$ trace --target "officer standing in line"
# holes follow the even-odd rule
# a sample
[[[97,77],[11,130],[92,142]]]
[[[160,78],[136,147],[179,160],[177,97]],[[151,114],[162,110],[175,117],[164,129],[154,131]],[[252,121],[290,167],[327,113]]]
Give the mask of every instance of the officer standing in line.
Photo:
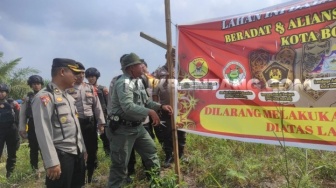
[[[140,78],[143,73],[142,64],[139,57],[135,53],[131,53],[122,58],[122,69],[124,74],[115,82],[112,97],[109,103],[111,111],[109,127],[112,134],[110,141],[111,151],[111,157],[112,163],[110,169],[110,173],[108,185],[111,188],[121,187],[125,182],[127,174],[127,166],[132,148],[134,148],[144,161],[146,169],[153,172],[151,173],[159,172],[160,165],[156,147],[153,140],[142,125],[148,115],[152,118],[154,127],[159,124],[160,120],[155,110],[161,109],[167,111],[170,115],[174,112],[170,105],[163,105],[149,100],[144,87]]]
[[[31,104],[34,97],[42,88],[44,84],[42,77],[38,75],[33,75],[28,78],[27,83],[31,88],[34,92],[29,92],[21,105],[20,116],[19,127],[19,131],[20,135],[24,140],[27,136],[26,127],[27,122],[28,124],[28,139],[30,151],[30,163],[33,170],[37,171],[38,169],[38,155],[39,147],[36,136],[32,110]]]
[[[160,143],[163,142],[163,149],[165,153],[165,159],[163,167],[168,168],[173,161],[173,143],[172,134],[171,115],[164,111],[161,111],[160,116],[165,126],[161,125],[154,128],[157,137]],[[168,79],[169,72],[168,71],[168,65],[167,63],[163,66],[158,68],[153,74],[153,76],[160,80],[158,86],[153,89],[153,101],[159,102],[162,104],[170,104],[170,94],[171,90],[169,86],[171,85]],[[178,130],[177,133],[178,141],[179,159],[184,155],[184,147],[186,143],[186,133]],[[172,50],[172,56],[173,64],[175,67],[175,50]],[[166,56],[167,58],[167,53]]]
[[[78,64],[73,59],[55,58],[53,61],[51,72],[52,80],[48,85],[36,94],[32,102],[33,117],[35,126],[35,130],[37,138],[46,170],[46,179],[45,183],[48,188],[81,188],[85,183],[85,160],[87,156],[83,137],[82,136],[77,114],[76,107],[74,106],[75,100],[65,92],[66,89],[73,87],[77,78],[74,76],[82,71],[78,69]]]
[[[97,92],[98,96],[101,106],[102,110],[103,110],[105,122],[107,119],[107,106],[108,90],[105,86],[99,85],[98,86],[97,80],[98,80],[100,76],[100,72],[95,68],[93,67],[89,67],[85,72],[85,76],[89,83],[94,86]],[[106,155],[108,156],[110,152],[110,148],[109,141],[106,135],[105,131],[100,134],[100,138],[102,141],[104,150]]]
[[[78,117],[84,139],[85,145],[87,150],[88,158],[86,163],[87,171],[87,182],[91,184],[94,171],[97,167],[98,163],[97,158],[98,143],[97,126],[98,123],[98,131],[103,134],[104,130],[105,121],[104,116],[97,93],[93,86],[84,82],[85,68],[82,63],[76,62],[79,66],[80,73],[76,75],[77,79],[75,84],[73,88],[67,89],[68,94],[69,94],[76,100],[75,103],[78,113]],[[94,117],[97,121],[96,124]]]
[[[0,84],[0,130],[0,158],[3,152],[4,146],[6,143],[8,155],[6,163],[6,171],[7,169],[6,177],[9,178],[14,170],[15,165],[17,156],[16,157],[16,152],[19,147],[19,140],[20,140],[18,132],[18,119],[20,108],[19,104],[11,98],[8,98],[9,88],[6,84]]]

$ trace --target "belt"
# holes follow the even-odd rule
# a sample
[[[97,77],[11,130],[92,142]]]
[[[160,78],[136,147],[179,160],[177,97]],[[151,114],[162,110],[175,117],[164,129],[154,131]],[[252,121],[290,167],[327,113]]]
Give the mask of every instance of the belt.
[[[80,120],[85,120],[90,121],[94,119],[94,117],[92,116],[87,116],[84,118],[77,118]]]
[[[112,121],[113,121],[121,125],[133,127],[136,127],[142,124],[142,122],[140,121],[131,121],[123,119],[120,118],[120,117],[116,115],[112,115],[109,119]]]

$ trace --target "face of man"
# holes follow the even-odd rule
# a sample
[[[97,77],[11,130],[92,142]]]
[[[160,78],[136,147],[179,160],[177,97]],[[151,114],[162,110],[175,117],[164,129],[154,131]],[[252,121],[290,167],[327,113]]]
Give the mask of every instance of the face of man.
[[[41,83],[32,83],[31,87],[33,90],[33,91],[37,92],[41,90],[42,86]]]
[[[84,80],[85,73],[83,72],[79,72],[81,73],[76,74],[77,80],[76,79],[76,84],[81,84]]]
[[[97,81],[97,80],[96,76],[89,76],[86,78],[91,85],[95,85]]]
[[[7,96],[7,92],[5,91],[0,91],[0,100],[4,100],[6,97]]]
[[[130,66],[130,68],[131,72],[133,77],[137,78],[142,77],[140,76],[144,74],[143,70],[143,66],[142,68],[143,64],[141,63],[133,65]]]
[[[66,88],[64,89],[71,88],[72,88],[76,82],[77,78],[77,76],[76,75],[80,73],[78,73],[73,71],[67,68],[65,68],[60,71],[62,71],[63,79],[64,84]]]
[[[148,73],[148,70],[145,64],[142,64],[143,73],[146,73],[144,74]]]

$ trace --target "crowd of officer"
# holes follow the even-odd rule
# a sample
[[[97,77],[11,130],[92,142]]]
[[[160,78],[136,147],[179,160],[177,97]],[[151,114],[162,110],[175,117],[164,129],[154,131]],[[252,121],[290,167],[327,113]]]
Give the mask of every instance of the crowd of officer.
[[[122,74],[112,79],[109,90],[97,83],[101,73],[95,68],[91,67],[86,70],[83,64],[74,60],[65,58],[54,58],[51,68],[52,81],[43,88],[44,84],[42,77],[35,75],[30,76],[27,82],[33,91],[28,93],[21,106],[15,101],[8,97],[9,87],[5,84],[0,84],[0,122],[2,130],[0,134],[0,156],[6,143],[8,150],[8,156],[6,165],[7,173],[7,179],[12,174],[16,160],[16,152],[19,146],[19,134],[23,138],[28,138],[30,153],[30,163],[33,170],[38,171],[38,156],[40,151],[46,171],[46,187],[80,187],[93,181],[93,173],[97,166],[98,132],[102,141],[106,155],[111,157],[110,175],[108,183],[108,187],[119,187],[131,182],[130,175],[134,173],[135,157],[134,150],[140,155],[148,178],[159,173],[160,165],[154,140],[153,125],[157,136],[167,155],[163,166],[167,168],[172,161],[172,147],[170,118],[173,113],[173,109],[168,102],[161,99],[160,92],[155,90],[156,86],[161,83],[158,79],[168,79],[160,76],[156,79],[148,73],[146,62],[134,53],[123,55],[120,59]],[[181,149],[179,149],[182,155],[185,142],[185,135],[182,135]],[[155,102],[151,100],[152,91],[156,91]],[[85,77],[89,83],[83,82]]]

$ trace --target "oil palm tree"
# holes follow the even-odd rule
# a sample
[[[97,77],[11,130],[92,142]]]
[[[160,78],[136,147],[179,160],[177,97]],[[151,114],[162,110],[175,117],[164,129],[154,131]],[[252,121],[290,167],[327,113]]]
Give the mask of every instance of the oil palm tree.
[[[22,58],[18,58],[7,62],[2,61],[3,56],[3,52],[0,52],[0,83],[4,83],[8,85],[11,89],[10,90],[9,96],[13,98],[14,99],[20,99],[24,97],[31,89],[30,88],[27,84],[27,80],[30,75],[40,72],[36,69],[28,67],[29,68],[16,68],[16,67],[19,63],[21,59]]]

